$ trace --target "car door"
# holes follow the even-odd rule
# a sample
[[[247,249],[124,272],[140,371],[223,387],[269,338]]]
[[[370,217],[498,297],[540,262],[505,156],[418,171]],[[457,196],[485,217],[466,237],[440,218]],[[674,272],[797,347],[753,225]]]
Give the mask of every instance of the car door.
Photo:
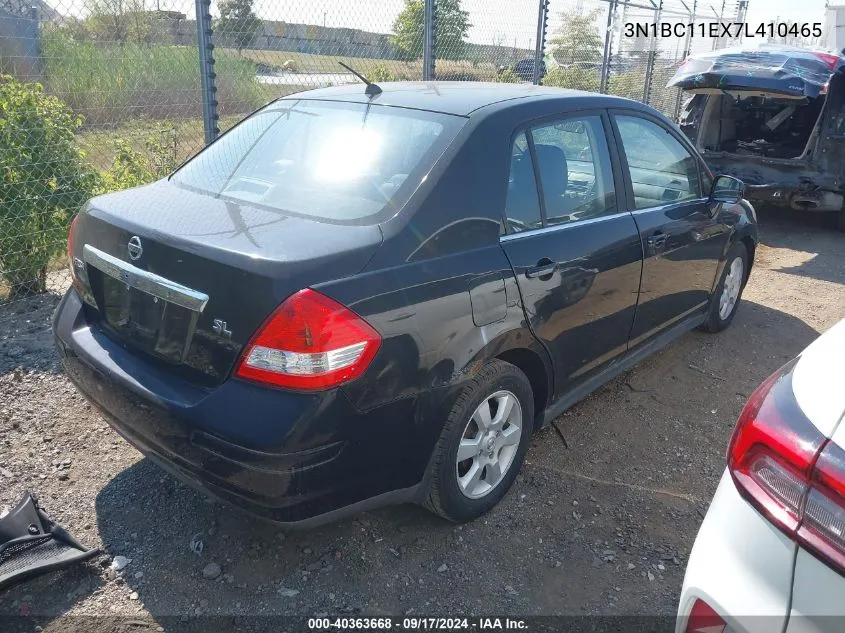
[[[613,110],[612,115],[625,177],[628,203],[640,232],[644,257],[638,305],[629,343],[632,347],[647,340],[683,319],[701,314],[707,309],[718,266],[730,228],[719,220],[717,209],[708,204],[709,176],[697,156],[679,133],[655,117],[633,110]]]
[[[556,395],[561,395],[603,366],[624,354],[634,316],[641,271],[642,249],[633,215],[618,208],[617,192],[622,181],[617,158],[607,143],[612,137],[606,112],[592,111],[535,123],[518,131],[514,138],[501,244],[514,270],[529,326],[550,352],[554,365]]]

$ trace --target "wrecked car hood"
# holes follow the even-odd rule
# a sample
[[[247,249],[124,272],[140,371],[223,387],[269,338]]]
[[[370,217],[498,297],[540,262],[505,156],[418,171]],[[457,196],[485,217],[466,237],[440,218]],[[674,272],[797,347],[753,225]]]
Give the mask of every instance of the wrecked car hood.
[[[750,91],[798,98],[815,97],[826,92],[828,82],[833,74],[845,70],[845,58],[835,53],[775,45],[760,45],[755,47],[741,47],[690,55],[678,68],[667,86],[681,88],[687,91],[701,93],[713,92]]]

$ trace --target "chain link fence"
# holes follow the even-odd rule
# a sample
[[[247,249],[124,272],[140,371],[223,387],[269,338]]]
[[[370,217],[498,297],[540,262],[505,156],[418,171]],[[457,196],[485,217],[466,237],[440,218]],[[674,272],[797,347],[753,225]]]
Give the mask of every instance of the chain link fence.
[[[691,52],[727,43],[701,37],[626,36],[626,24],[690,23],[740,20],[747,0],[287,0],[0,0],[0,323],[17,300],[46,291],[61,292],[70,282],[64,250],[68,227],[75,212],[91,196],[150,182],[163,176],[241,118],[273,98],[303,90],[359,81],[340,61],[374,81],[431,80],[529,82],[615,94],[644,101],[674,117],[680,108],[680,92],[664,87],[679,61]]]

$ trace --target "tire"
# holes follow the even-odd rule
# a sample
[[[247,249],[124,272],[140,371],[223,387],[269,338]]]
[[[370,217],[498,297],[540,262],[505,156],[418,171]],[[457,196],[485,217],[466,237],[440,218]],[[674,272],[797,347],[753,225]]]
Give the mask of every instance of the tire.
[[[739,242],[732,246],[728,252],[720,280],[711,298],[710,306],[707,319],[701,327],[702,330],[713,333],[719,332],[727,328],[732,321],[741,302],[741,298],[748,275],[748,252],[744,244]],[[726,286],[726,280],[729,285],[738,283],[738,287],[734,287],[736,295],[728,312],[723,311],[724,305],[722,301]],[[732,270],[736,273],[737,259],[741,264],[741,276],[738,282],[733,279],[728,280]]]
[[[845,206],[837,212],[837,228],[839,232],[845,233]]]
[[[496,359],[486,362],[457,398],[448,415],[432,457],[429,487],[423,505],[435,514],[454,522],[464,522],[477,518],[490,510],[505,496],[519,472],[530,444],[534,417],[533,391],[525,374],[515,365]],[[512,399],[508,417],[499,424],[499,435],[495,435],[498,411]],[[482,404],[486,404],[490,419],[488,430],[484,431],[477,420],[485,421]],[[482,451],[458,463],[459,447],[466,453],[477,449]],[[496,479],[497,470],[490,462],[496,460],[501,477]],[[473,477],[477,472],[479,480],[473,484]],[[514,436],[514,427],[519,429],[518,438]],[[518,427],[515,423],[517,412],[519,416]]]

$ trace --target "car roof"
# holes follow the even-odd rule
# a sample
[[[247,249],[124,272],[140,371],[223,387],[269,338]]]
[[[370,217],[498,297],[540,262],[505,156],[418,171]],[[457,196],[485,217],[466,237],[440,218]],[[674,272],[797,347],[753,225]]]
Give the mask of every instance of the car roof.
[[[474,111],[493,105],[518,100],[533,100],[559,98],[591,97],[595,99],[594,107],[630,107],[641,104],[622,98],[574,90],[521,83],[463,82],[432,81],[428,82],[392,82],[378,83],[383,91],[371,99],[364,93],[365,86],[360,83],[317,89],[290,95],[282,99],[323,100],[363,103],[371,102],[375,104],[432,111],[469,117]]]

